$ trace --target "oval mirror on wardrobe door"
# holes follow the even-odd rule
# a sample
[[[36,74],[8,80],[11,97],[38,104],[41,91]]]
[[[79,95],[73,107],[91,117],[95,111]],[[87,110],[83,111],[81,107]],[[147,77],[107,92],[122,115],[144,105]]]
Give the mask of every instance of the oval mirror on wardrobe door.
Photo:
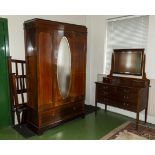
[[[63,99],[67,97],[69,93],[70,84],[71,76],[71,55],[69,43],[66,37],[63,37],[60,42],[58,53],[57,64],[57,76],[58,84],[61,95]]]

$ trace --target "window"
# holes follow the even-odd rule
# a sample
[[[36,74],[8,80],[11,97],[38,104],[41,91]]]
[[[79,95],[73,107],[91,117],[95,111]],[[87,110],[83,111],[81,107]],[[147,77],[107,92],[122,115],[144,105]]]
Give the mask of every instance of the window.
[[[107,20],[106,43],[105,55],[104,68],[104,74],[109,74],[111,67],[111,57],[113,50],[114,49],[118,49],[129,48],[127,49],[136,48],[145,48],[145,53],[146,51],[148,34],[149,16],[129,16],[128,18],[124,18],[124,19],[119,18],[114,20]]]

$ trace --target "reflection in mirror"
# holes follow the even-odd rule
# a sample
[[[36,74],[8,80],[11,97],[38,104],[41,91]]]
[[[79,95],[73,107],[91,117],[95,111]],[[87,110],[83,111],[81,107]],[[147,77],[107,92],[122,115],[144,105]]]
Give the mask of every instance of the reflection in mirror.
[[[60,42],[58,53],[57,64],[57,77],[59,89],[63,98],[66,98],[68,95],[70,86],[71,68],[71,55],[69,43],[66,37],[63,37]]]

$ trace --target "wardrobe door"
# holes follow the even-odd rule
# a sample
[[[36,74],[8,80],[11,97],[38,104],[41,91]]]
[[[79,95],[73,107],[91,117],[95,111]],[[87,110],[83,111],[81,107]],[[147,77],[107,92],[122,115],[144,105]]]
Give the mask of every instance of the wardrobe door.
[[[53,71],[54,72],[53,77],[53,83],[54,87],[53,92],[53,100],[55,104],[55,106],[62,105],[68,103],[71,99],[70,90],[72,79],[72,59],[73,41],[72,39],[73,37],[71,32],[65,32],[62,30],[55,30],[54,33],[54,39],[53,44],[54,48],[53,53],[53,60],[54,64]]]
[[[38,98],[39,110],[45,110],[49,109],[49,108],[54,106],[53,101],[52,103],[53,93],[53,84],[52,80],[53,80],[52,76],[53,72],[53,55],[52,50],[53,46],[52,33],[48,32],[45,32],[43,31],[38,33],[38,76]]]
[[[55,31],[54,34],[53,44],[54,50],[53,49],[54,55],[53,61],[54,63],[54,76],[53,81],[54,89],[53,93],[55,106],[60,105],[71,102],[71,101],[82,100],[85,98],[85,89],[86,67],[86,33],[83,33],[71,31],[64,31],[58,30],[60,31]],[[66,38],[69,45],[71,56],[71,67],[70,84],[67,96],[64,99],[63,96],[61,94],[58,81],[57,74],[57,63],[59,52],[59,47],[61,40],[64,36]]]
[[[33,110],[37,108],[37,88],[38,90],[37,75],[38,71],[37,70],[37,50],[38,48],[36,42],[36,29],[34,28],[28,28],[26,29],[25,30],[25,47],[26,53],[25,51],[26,61],[26,77],[27,89],[28,95],[27,93],[28,106]]]

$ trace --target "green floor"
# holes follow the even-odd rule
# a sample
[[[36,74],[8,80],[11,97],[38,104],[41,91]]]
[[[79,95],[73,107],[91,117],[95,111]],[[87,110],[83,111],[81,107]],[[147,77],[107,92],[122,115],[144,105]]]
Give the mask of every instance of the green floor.
[[[86,116],[83,120],[81,117],[65,123],[52,129],[50,129],[44,132],[43,135],[39,136],[37,135],[30,138],[28,139],[39,140],[95,140],[99,139],[109,132],[113,129],[117,127],[123,123],[129,120],[131,118],[125,117],[125,116],[110,112],[106,112],[103,110],[99,110],[96,116],[95,117],[95,113],[93,113],[86,115]],[[19,140],[21,140],[25,138],[23,137],[12,128],[10,127],[6,128],[0,129],[0,139]]]

